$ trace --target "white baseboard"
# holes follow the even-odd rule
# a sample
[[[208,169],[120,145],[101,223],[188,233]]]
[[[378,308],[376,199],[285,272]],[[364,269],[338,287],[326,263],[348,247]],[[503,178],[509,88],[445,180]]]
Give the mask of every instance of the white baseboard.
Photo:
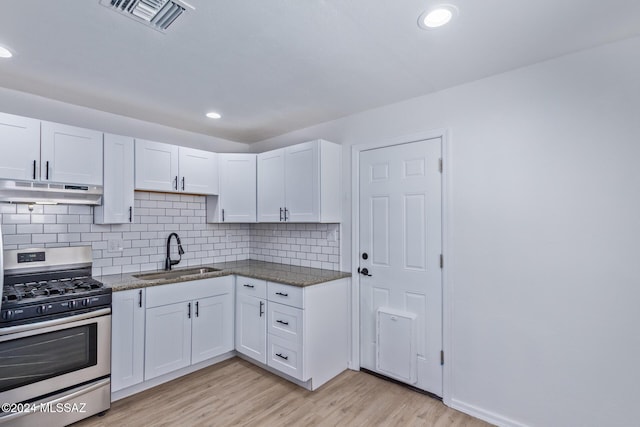
[[[508,418],[490,411],[485,410],[476,406],[454,399],[452,399],[449,406],[452,408],[472,416],[500,427],[528,427],[527,425]]]

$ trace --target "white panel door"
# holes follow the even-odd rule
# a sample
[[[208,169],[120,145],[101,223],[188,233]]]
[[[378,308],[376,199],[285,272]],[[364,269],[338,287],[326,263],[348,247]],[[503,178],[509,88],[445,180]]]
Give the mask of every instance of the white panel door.
[[[142,382],[144,374],[144,344],[145,326],[144,289],[133,289],[135,290],[113,292],[112,313],[112,371],[111,376],[112,392],[126,388]]]
[[[220,200],[220,218],[221,222],[228,222],[243,223],[256,222],[257,203],[256,198],[256,190],[257,186],[256,177],[256,162],[257,158],[255,154],[219,154]]]
[[[192,364],[197,363],[233,350],[234,349],[233,340],[234,325],[233,324],[233,298],[231,293],[200,299],[194,302],[194,315],[192,325]]]
[[[320,195],[319,153],[317,141],[307,142],[286,148],[285,165],[285,197],[286,221],[295,222],[320,222]],[[335,168],[340,168],[339,163]]]
[[[415,314],[416,335],[415,352],[417,371],[417,381],[411,385],[438,395],[442,396],[442,368],[440,360],[442,345],[442,271],[440,265],[442,246],[441,217],[441,174],[438,169],[441,156],[441,138],[364,151],[360,155],[359,186],[360,192],[359,265],[362,270],[360,275],[361,313],[361,366],[376,372],[376,313],[379,308],[387,308]],[[382,352],[387,355],[394,349],[384,348]]]
[[[94,208],[95,224],[120,224],[133,222],[134,196],[134,139],[130,137],[108,134],[104,134],[104,187],[103,204]]]
[[[258,212],[258,222],[279,222],[284,220],[285,196],[285,149],[281,149],[259,154],[257,160],[258,187],[257,194],[258,204],[257,208]]]
[[[97,131],[48,122],[41,122],[41,180],[76,184],[103,185],[103,134]]]
[[[168,192],[174,192],[178,191],[178,147],[173,145],[138,139],[135,140],[135,189]]]
[[[34,119],[7,114],[0,113],[0,178],[23,180],[37,180],[39,176],[39,171],[38,167],[40,160],[40,121]]]
[[[266,301],[263,299],[238,293],[236,297],[236,323],[235,327],[236,333],[235,345],[236,351],[254,359],[264,364],[267,364],[266,351],[267,319],[266,312]]]
[[[145,359],[145,381],[190,365],[191,361],[191,325],[192,307],[191,303],[184,302],[146,309]]]
[[[217,153],[183,147],[179,147],[179,171],[180,175],[179,186],[179,190],[183,192],[197,194],[219,194],[218,175],[218,169]]]

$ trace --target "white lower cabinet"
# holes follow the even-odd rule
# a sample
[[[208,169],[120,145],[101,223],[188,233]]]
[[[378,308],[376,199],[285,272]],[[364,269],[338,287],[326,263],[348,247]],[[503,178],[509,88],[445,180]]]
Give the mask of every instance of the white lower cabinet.
[[[267,319],[266,306],[266,282],[261,280],[251,279],[243,277],[236,277],[236,312],[235,347],[236,351],[261,363],[267,364],[266,351]]]
[[[144,289],[135,289],[127,291],[114,292],[112,296],[112,360],[111,387],[113,392],[141,383],[144,378],[144,350],[145,320]]]
[[[208,279],[151,287],[147,291],[144,380],[148,380],[203,361],[233,350],[234,346],[233,337],[234,326],[233,311],[233,276]]]

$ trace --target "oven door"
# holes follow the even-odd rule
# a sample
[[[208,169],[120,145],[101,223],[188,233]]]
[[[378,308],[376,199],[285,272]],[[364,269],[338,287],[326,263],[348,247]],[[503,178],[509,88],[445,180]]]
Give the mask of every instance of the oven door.
[[[110,375],[111,310],[107,308],[83,314],[64,318],[0,329],[0,403],[17,403],[29,401],[69,387],[75,386]]]

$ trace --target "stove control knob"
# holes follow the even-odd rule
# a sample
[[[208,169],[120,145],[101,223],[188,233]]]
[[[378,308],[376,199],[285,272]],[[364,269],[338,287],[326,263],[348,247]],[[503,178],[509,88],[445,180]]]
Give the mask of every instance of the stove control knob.
[[[82,305],[86,307],[90,305],[90,301],[91,302],[89,298],[86,298],[82,300]]]
[[[68,301],[68,309],[74,309],[78,305],[77,301],[73,300],[69,300],[71,301]]]
[[[14,315],[14,312],[11,310],[6,310],[6,311],[2,313],[2,316],[3,320],[9,320],[13,319]]]
[[[37,313],[42,314],[43,314],[47,311],[47,307],[46,305],[42,305],[37,308]]]

